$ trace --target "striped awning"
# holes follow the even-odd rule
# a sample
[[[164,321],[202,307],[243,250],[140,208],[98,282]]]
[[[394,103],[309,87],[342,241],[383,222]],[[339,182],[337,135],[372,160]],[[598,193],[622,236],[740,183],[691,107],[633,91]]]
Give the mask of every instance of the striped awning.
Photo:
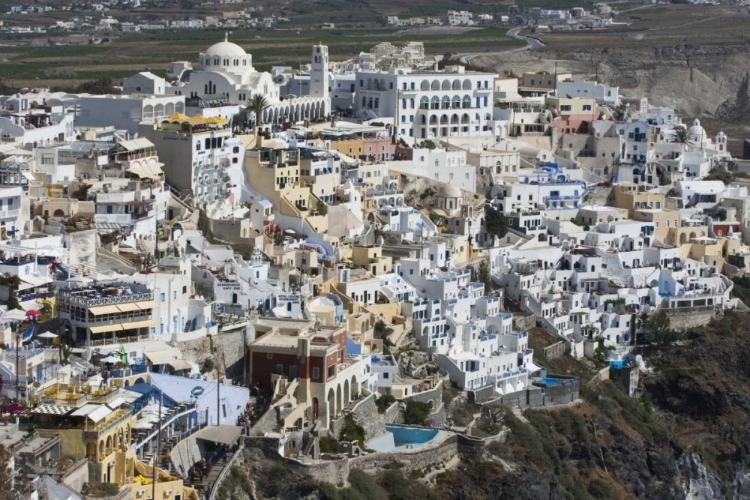
[[[117,331],[122,331],[122,324],[111,324],[107,325],[96,326],[90,327],[91,333],[97,334],[102,333]]]
[[[119,304],[116,306],[120,312],[124,312],[137,311],[140,309],[136,303],[126,303],[124,304]]]
[[[106,305],[104,306],[89,307],[89,311],[95,315],[110,314],[119,313],[120,311],[117,306],[113,305]]]
[[[142,328],[150,327],[153,326],[153,322],[150,320],[144,320],[142,321],[132,322],[128,323],[124,323],[120,325],[123,330]]]

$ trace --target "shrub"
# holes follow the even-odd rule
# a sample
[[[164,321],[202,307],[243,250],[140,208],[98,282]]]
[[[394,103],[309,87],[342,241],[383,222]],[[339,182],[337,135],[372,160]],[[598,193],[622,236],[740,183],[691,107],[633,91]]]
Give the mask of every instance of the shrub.
[[[431,411],[431,405],[428,403],[424,403],[416,401],[409,401],[406,405],[406,409],[404,415],[404,422],[409,425],[425,425],[425,421]]]
[[[341,436],[342,440],[347,441],[354,441],[358,442],[360,447],[364,449],[366,434],[364,428],[355,421],[353,419],[349,418],[343,428],[342,427]]]
[[[338,441],[334,438],[330,436],[322,436],[319,441],[320,449],[320,453],[333,454],[338,453],[339,445]]]
[[[203,374],[211,372],[215,369],[215,364],[212,358],[206,358],[204,361],[200,371]]]
[[[394,396],[390,395],[384,395],[376,400],[376,405],[378,409],[379,413],[384,413],[396,400]]]

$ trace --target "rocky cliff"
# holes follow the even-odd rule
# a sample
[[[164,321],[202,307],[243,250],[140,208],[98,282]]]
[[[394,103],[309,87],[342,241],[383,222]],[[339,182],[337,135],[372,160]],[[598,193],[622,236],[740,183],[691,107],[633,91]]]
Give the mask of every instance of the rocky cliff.
[[[513,52],[498,56],[477,57],[471,60],[473,64],[500,72],[512,71],[518,74],[524,71],[546,71],[562,73],[571,73],[576,77],[597,79],[613,86],[619,86],[622,95],[648,96],[653,103],[673,107],[688,116],[699,116],[707,114],[726,120],[750,119],[750,106],[748,97],[748,81],[750,73],[750,42],[738,41],[734,43],[714,44],[679,43],[672,45],[626,44],[624,48],[599,48],[595,45],[585,49],[557,50],[554,43],[539,52]]]

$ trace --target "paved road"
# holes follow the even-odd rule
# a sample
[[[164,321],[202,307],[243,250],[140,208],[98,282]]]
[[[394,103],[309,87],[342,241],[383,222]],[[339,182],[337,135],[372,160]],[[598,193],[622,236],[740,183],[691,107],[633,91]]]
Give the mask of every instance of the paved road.
[[[463,64],[469,64],[472,58],[491,55],[499,55],[513,51],[522,51],[539,49],[545,45],[538,38],[519,34],[523,27],[518,27],[510,30],[506,34],[507,36],[526,42],[527,46],[520,48],[502,51],[490,52],[460,53],[452,56],[452,59],[458,59]]]

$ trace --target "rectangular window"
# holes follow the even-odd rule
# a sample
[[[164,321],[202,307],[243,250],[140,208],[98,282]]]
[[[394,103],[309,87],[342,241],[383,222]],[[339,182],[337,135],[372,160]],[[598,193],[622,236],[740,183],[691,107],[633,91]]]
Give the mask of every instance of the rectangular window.
[[[319,379],[319,369],[318,367],[314,367],[312,370],[312,378],[315,380]]]
[[[383,374],[383,378],[386,379],[390,378],[389,377],[389,373],[388,372],[384,372]]]
[[[161,303],[164,303],[166,299],[166,297],[165,293],[161,293],[160,295],[160,299]]]
[[[222,404],[222,409],[223,417],[225,418],[227,417],[226,406],[225,404]]]
[[[284,372],[284,368],[283,364],[276,364],[276,374],[284,375],[283,374]]]

